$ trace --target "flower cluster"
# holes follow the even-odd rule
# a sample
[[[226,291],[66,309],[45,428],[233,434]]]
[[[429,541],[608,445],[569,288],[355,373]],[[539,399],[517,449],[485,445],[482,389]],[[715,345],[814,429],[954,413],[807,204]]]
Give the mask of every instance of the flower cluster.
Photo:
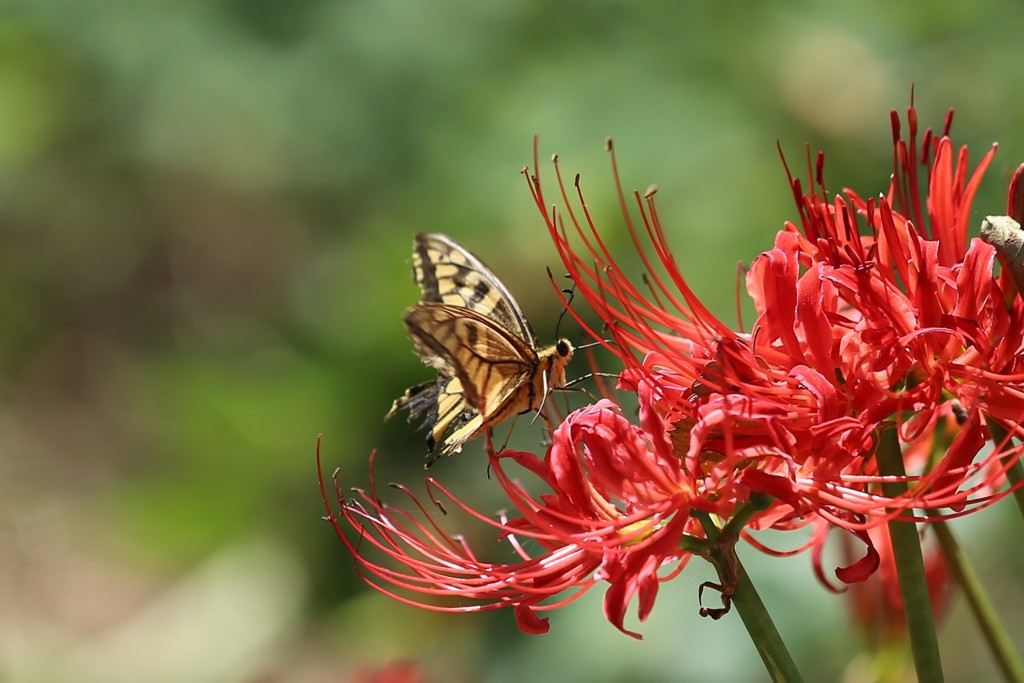
[[[570,601],[599,581],[606,582],[605,616],[623,632],[626,608],[636,596],[642,621],[652,607],[660,582],[673,578],[695,553],[715,561],[727,597],[731,575],[725,550],[740,537],[770,553],[751,531],[802,529],[822,581],[821,549],[829,529],[843,529],[867,546],[865,557],[835,572],[843,583],[863,580],[880,566],[876,528],[890,519],[937,519],[966,514],[1006,496],[1005,473],[1022,455],[1009,438],[1024,436],[1024,303],[1007,268],[996,274],[997,248],[969,236],[972,201],[996,149],[992,148],[971,171],[965,148],[957,150],[949,137],[949,117],[941,134],[920,131],[911,107],[905,139],[898,116],[893,115],[894,171],[887,193],[868,200],[847,189],[831,199],[824,183],[823,156],[808,160],[808,184],[788,173],[800,219],[779,231],[773,247],[753,260],[745,281],[758,315],[749,332],[732,330],[702,305],[677,268],[657,212],[654,190],[626,195],[615,177],[623,217],[646,270],[640,285],[617,265],[590,214],[577,176],[572,196],[554,160],[561,210],[548,207],[536,166],[525,175],[564,265],[605,329],[584,328],[622,360],[617,388],[637,394],[639,423],[631,423],[608,397],[571,414],[556,428],[545,457],[519,452],[490,453],[491,466],[517,514],[495,520],[463,505],[433,478],[427,481],[430,498],[446,497],[495,530],[519,555],[517,563],[484,561],[459,537],[444,532],[414,495],[404,489],[418,515],[382,502],[374,488],[347,502],[338,492],[342,515],[329,517],[368,579],[376,588],[410,603],[459,612],[513,606],[521,629],[535,634],[548,629],[539,613]],[[505,470],[510,461],[538,477],[548,492],[534,497]],[[1012,179],[1007,213],[1020,221],[1024,167]],[[897,467],[878,458],[880,443],[898,443]],[[420,596],[443,596],[461,601],[453,606],[439,606]],[[371,547],[390,559],[372,560]]]
[[[396,588],[423,594],[474,601],[472,605],[428,606],[443,611],[475,611],[513,605],[520,629],[533,634],[547,632],[548,622],[536,613],[570,601],[602,579],[611,585],[605,600],[606,617],[623,631],[626,609],[633,596],[639,597],[641,619],[653,605],[659,582],[680,572],[691,555],[684,548],[683,538],[697,531],[697,522],[689,513],[691,484],[658,416],[650,413],[644,430],[630,423],[612,402],[605,399],[573,413],[556,430],[546,458],[514,450],[492,455],[492,469],[520,518],[493,520],[466,507],[432,477],[426,484],[436,504],[442,496],[486,524],[495,526],[500,536],[510,542],[520,558],[516,563],[495,563],[478,559],[462,538],[445,533],[413,495],[404,488],[419,516],[381,502],[376,486],[341,505],[342,518],[351,526],[365,532],[353,543],[332,514],[331,521],[368,578],[375,577]],[[508,475],[503,462],[512,460],[541,479],[551,492],[537,499]],[[402,566],[403,572],[375,562],[359,543],[373,547]],[[420,604],[374,582],[376,587],[407,603]],[[528,540],[544,550],[532,556],[525,545]],[[571,597],[551,603],[546,601],[567,591]]]
[[[978,461],[989,420],[1018,435],[1024,407],[1023,303],[1009,277],[993,275],[996,248],[967,235],[972,199],[995,148],[970,173],[965,148],[956,153],[949,136],[926,133],[919,147],[915,111],[910,111],[910,139],[900,140],[899,118],[893,117],[896,167],[888,195],[867,201],[849,190],[829,201],[823,178],[823,157],[818,157],[810,193],[790,175],[801,224],[788,223],[777,235],[774,248],[755,259],[747,275],[747,289],[759,312],[750,334],[732,331],[702,306],[676,268],[660,224],[652,192],[635,198],[643,226],[664,277],[647,253],[620,192],[624,216],[647,266],[651,297],[634,286],[609,255],[588,215],[582,225],[571,212],[567,215],[587,250],[575,251],[559,215],[545,212],[551,234],[581,293],[610,326],[630,383],[641,377],[657,389],[661,413],[687,432],[684,456],[692,470],[711,456],[717,461],[705,482],[706,490],[717,491],[731,479],[792,505],[795,514],[890,516],[892,508],[955,509],[988,504],[1000,496],[992,487],[1019,452],[1002,444]],[[879,472],[873,458],[881,429],[893,426],[908,449],[909,492],[895,499],[873,492]],[[951,443],[933,444],[945,453],[933,460],[922,444],[949,436]],[[919,196],[918,164],[928,170],[926,202]],[[1022,180],[1018,170],[1010,194],[1018,193]],[[543,210],[544,199],[536,182],[534,197]],[[963,487],[976,474],[984,474],[973,486]],[[960,424],[950,431],[949,417]]]

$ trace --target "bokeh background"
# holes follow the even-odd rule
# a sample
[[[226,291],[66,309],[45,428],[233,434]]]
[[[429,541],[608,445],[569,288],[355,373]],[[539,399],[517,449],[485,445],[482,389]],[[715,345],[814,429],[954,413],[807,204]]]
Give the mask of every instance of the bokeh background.
[[[327,469],[341,466],[345,484],[365,485],[368,454],[377,448],[380,478],[419,485],[422,439],[404,420],[382,421],[393,397],[430,374],[414,357],[399,316],[419,295],[409,276],[411,236],[425,230],[448,232],[477,253],[514,291],[543,339],[552,339],[560,307],[543,270],[556,261],[520,172],[539,133],[543,159],[558,151],[567,174],[579,171],[610,243],[629,253],[614,202],[604,138],[614,136],[626,189],[658,184],[660,208],[684,273],[712,310],[733,321],[737,262],[750,262],[794,213],[775,146],[778,139],[796,166],[806,144],[827,150],[829,184],[871,195],[885,189],[891,164],[888,110],[907,108],[912,83],[924,124],[940,127],[947,107],[958,110],[954,131],[978,159],[993,140],[1002,145],[976,204],[978,216],[1004,211],[1007,175],[1024,157],[1024,78],[1018,46],[1024,8],[1013,2],[851,3],[734,3],[350,0],[155,2],[28,0],[0,8],[0,575],[0,680],[13,682],[244,681],[350,681],[359,671],[411,658],[431,681],[748,681],[766,677],[735,613],[717,623],[697,617],[696,587],[713,575],[696,563],[663,591],[638,643],[620,634],[600,614],[601,589],[553,615],[549,636],[518,634],[510,612],[455,617],[414,610],[366,589],[323,516],[314,463],[315,436],[322,432]],[[859,646],[842,596],[829,595],[811,578],[809,558],[768,559],[743,551],[752,575],[808,680],[857,680]],[[1018,642],[1024,642],[1024,556],[1011,506],[1003,504],[956,525]],[[941,635],[949,681],[993,681],[995,672],[960,602],[954,602]],[[502,505],[473,443],[462,455],[431,472],[484,511]],[[537,448],[540,426],[518,425],[514,444]]]

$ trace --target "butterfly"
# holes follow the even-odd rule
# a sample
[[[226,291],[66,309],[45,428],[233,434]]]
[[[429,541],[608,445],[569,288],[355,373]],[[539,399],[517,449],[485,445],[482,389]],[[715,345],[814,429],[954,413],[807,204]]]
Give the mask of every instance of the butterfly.
[[[409,388],[402,397],[395,400],[385,419],[404,409],[409,409],[409,421],[422,417],[429,453],[426,468],[439,458],[460,452],[464,444],[512,415],[539,409],[550,390],[565,385],[565,367],[575,351],[569,340],[561,339],[551,346],[539,348],[535,332],[503,283],[478,259],[448,236],[436,233],[416,234],[413,246],[413,275],[422,292],[420,302],[405,312],[404,322],[420,359],[439,374],[436,379]]]

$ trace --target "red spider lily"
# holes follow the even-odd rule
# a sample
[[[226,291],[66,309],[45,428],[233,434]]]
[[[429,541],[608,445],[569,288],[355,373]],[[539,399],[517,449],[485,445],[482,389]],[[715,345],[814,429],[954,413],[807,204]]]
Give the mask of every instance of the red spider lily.
[[[426,479],[428,506],[405,487],[394,487],[410,500],[409,510],[383,502],[371,473],[371,487],[347,500],[336,485],[337,515],[320,480],[329,519],[369,585],[406,603],[441,611],[468,612],[512,606],[522,631],[546,633],[549,621],[539,614],[566,604],[601,581],[608,584],[604,606],[608,620],[623,632],[626,609],[635,596],[641,622],[652,609],[660,582],[676,577],[694,553],[711,557],[740,534],[757,547],[776,554],[757,540],[756,530],[806,530],[810,539],[793,553],[811,548],[821,580],[821,551],[830,528],[845,529],[868,547],[864,558],[836,572],[842,583],[864,580],[885,560],[872,541],[873,528],[921,509],[928,520],[965,514],[1005,497],[1004,474],[1022,455],[1007,438],[983,452],[992,422],[1012,436],[1024,435],[1018,420],[1024,413],[1024,306],[1009,275],[993,276],[996,248],[966,235],[973,197],[995,149],[970,173],[965,149],[956,154],[947,133],[919,137],[913,108],[906,141],[893,117],[896,169],[887,195],[866,202],[849,189],[829,201],[819,154],[808,192],[789,174],[801,224],[788,223],[750,268],[745,284],[759,314],[751,332],[733,331],[702,305],[676,267],[651,192],[632,195],[642,229],[633,220],[616,172],[616,186],[624,218],[646,269],[646,293],[620,270],[592,220],[576,177],[577,211],[559,174],[562,213],[547,208],[538,175],[528,175],[529,186],[570,275],[615,340],[607,345],[625,364],[617,386],[638,395],[639,425],[632,425],[607,398],[571,414],[555,429],[545,458],[522,452],[489,453],[491,468],[515,512],[495,519],[474,510],[432,478]],[[515,563],[481,558],[463,537],[446,532],[433,509],[442,497],[495,532],[517,555]],[[879,472],[875,452],[887,428],[898,434],[906,476]],[[547,492],[534,496],[505,470],[513,462],[538,478]],[[1024,203],[1019,172],[1010,190],[1011,216]],[[881,483],[905,482],[905,494],[884,495]],[[723,538],[705,538],[708,521],[720,524]],[[918,165],[927,170],[927,189],[922,198]]]
[[[472,510],[431,477],[426,483],[431,501],[444,497],[486,525],[491,525],[520,558],[512,563],[485,561],[461,537],[445,532],[430,511],[405,487],[396,487],[410,497],[417,515],[382,502],[372,478],[370,492],[356,491],[356,498],[348,500],[336,489],[341,515],[336,517],[321,478],[321,487],[331,523],[355,558],[363,578],[376,589],[409,604],[439,611],[469,612],[513,606],[520,629],[529,633],[546,633],[549,621],[537,614],[573,601],[600,580],[610,584],[605,599],[605,613],[610,622],[625,633],[640,637],[624,628],[625,611],[634,596],[638,598],[638,615],[642,622],[652,609],[659,583],[678,575],[691,555],[684,547],[701,544],[701,526],[689,515],[692,483],[672,451],[664,425],[650,433],[662,435],[659,441],[626,420],[615,405],[606,399],[571,414],[557,429],[545,460],[528,453],[508,451],[491,457],[493,473],[520,517],[493,520]],[[510,459],[536,475],[551,492],[536,498],[507,474],[504,463]],[[456,605],[437,605],[426,598],[457,600]]]
[[[996,249],[967,235],[974,195],[996,149],[992,148],[971,172],[965,147],[956,152],[948,135],[950,116],[941,136],[927,131],[919,142],[916,111],[909,109],[909,136],[903,140],[898,116],[892,115],[895,172],[887,195],[866,202],[849,189],[829,201],[823,178],[823,155],[810,170],[812,190],[804,193],[800,179],[789,176],[801,223],[787,223],[772,248],[753,261],[746,283],[759,315],[750,334],[732,330],[703,306],[676,267],[651,191],[633,194],[637,223],[614,172],[623,217],[647,271],[643,291],[619,268],[590,216],[577,175],[573,202],[554,159],[562,210],[548,208],[537,173],[526,178],[566,267],[581,293],[609,329],[624,365],[619,388],[637,389],[646,382],[688,472],[702,472],[692,496],[701,501],[726,488],[770,494],[776,502],[752,521],[750,528],[793,528],[823,520],[859,534],[908,509],[926,509],[931,518],[964,514],[1005,496],[1004,473],[1022,454],[1007,438],[983,455],[991,420],[1016,437],[1024,434],[1019,421],[1024,412],[1024,304],[1009,277],[993,275]],[[936,447],[923,458],[906,449],[907,494],[883,496],[878,485],[883,479],[874,459],[879,433],[894,427],[902,444],[927,443]],[[1020,171],[1010,190],[1010,213],[1021,211]],[[942,426],[956,414],[959,422],[950,437]]]

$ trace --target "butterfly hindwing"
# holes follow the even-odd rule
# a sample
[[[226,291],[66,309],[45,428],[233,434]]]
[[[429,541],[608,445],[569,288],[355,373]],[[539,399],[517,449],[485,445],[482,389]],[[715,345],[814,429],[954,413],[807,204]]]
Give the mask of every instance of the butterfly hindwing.
[[[409,420],[424,418],[420,429],[429,429],[427,445],[432,454],[428,460],[428,466],[438,457],[460,451],[462,445],[480,431],[482,423],[480,415],[466,404],[461,384],[457,378],[438,377],[438,379],[409,388],[401,398],[395,400],[385,419],[389,418],[402,409],[408,409],[410,413]],[[435,447],[442,442],[445,448],[439,450]]]
[[[448,237],[437,233],[422,233],[415,236],[414,244],[413,269],[415,279],[422,291],[421,303],[433,303],[459,307],[472,310],[494,321],[504,328],[512,332],[529,345],[536,348],[537,342],[535,333],[516,302],[505,287],[482,262]]]

